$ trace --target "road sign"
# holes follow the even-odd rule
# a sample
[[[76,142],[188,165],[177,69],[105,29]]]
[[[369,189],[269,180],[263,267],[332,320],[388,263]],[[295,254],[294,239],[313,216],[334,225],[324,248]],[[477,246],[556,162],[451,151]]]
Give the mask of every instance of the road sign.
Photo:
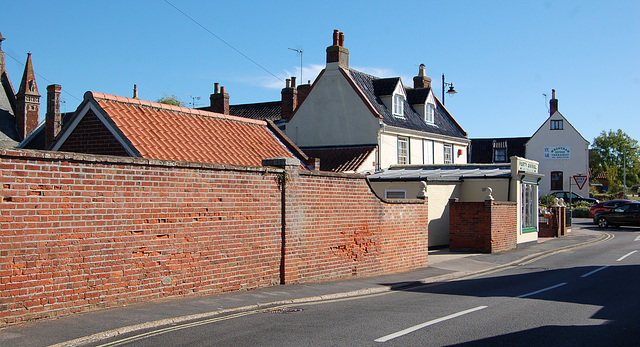
[[[587,176],[581,175],[574,175],[573,177],[575,182],[579,189],[580,191],[583,188],[587,180]]]

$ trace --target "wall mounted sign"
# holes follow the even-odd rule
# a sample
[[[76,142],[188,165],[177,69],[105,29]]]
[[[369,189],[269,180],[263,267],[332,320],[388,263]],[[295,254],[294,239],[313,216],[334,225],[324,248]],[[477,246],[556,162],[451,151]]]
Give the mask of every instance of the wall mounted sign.
[[[556,146],[552,147],[544,147],[544,159],[571,159],[571,147],[569,146]]]

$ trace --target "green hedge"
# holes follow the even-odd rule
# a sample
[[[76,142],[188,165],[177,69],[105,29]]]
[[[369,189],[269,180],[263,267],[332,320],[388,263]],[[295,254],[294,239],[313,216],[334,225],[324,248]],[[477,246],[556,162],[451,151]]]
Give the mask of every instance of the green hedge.
[[[590,207],[582,206],[577,206],[579,207],[574,207],[572,210],[572,217],[575,218],[589,218],[589,213]]]

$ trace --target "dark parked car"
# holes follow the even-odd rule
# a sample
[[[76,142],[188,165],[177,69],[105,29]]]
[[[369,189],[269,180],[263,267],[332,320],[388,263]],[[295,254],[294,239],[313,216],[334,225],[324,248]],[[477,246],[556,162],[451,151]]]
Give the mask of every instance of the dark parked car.
[[[572,203],[575,204],[575,203],[583,201],[592,204],[596,204],[600,202],[597,199],[585,197],[582,196],[572,192],[562,191],[557,191],[559,192],[554,192],[549,195],[551,195],[557,198],[562,198],[566,204]]]
[[[589,213],[589,217],[592,218],[598,213],[611,210],[621,205],[634,202],[634,200],[631,200],[620,199],[616,200],[612,200],[603,202],[593,205],[590,209]]]
[[[604,228],[611,226],[640,226],[640,201],[632,203],[621,205],[611,210],[596,214],[594,218],[594,223],[598,225],[599,227]]]

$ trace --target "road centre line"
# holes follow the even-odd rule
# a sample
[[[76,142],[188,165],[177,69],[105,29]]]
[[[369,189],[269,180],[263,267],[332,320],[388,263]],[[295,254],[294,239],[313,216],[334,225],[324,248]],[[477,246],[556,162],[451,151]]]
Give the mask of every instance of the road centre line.
[[[579,277],[583,278],[587,277],[595,273],[605,269],[609,267],[609,265],[605,266],[603,266],[588,273],[582,275]]]
[[[487,308],[489,306],[479,306],[474,308],[463,311],[433,320],[399,331],[395,333],[384,336],[375,340],[375,342],[386,342],[396,338],[413,332],[428,326],[432,325],[464,315]]]
[[[629,256],[639,251],[637,250],[635,250],[627,254],[616,260],[618,262],[622,261],[623,260]]]
[[[567,284],[565,281],[564,283],[562,283],[549,287],[533,292],[517,296],[517,298],[523,298],[534,295],[540,293],[557,288],[563,286]]]

